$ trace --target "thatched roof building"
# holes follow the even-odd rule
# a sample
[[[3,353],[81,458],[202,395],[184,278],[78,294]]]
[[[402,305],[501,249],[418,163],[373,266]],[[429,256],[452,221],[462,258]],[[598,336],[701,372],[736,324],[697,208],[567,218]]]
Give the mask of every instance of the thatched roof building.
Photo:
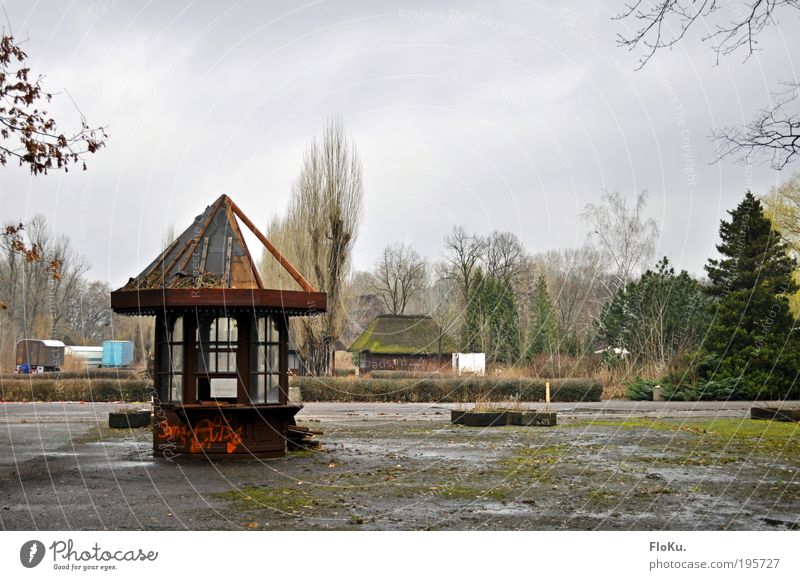
[[[456,343],[441,327],[435,320],[428,316],[416,315],[381,315],[374,318],[363,333],[354,341],[348,350],[359,355],[359,366],[364,373],[373,370],[431,370],[449,366],[451,362],[451,354],[458,350]]]

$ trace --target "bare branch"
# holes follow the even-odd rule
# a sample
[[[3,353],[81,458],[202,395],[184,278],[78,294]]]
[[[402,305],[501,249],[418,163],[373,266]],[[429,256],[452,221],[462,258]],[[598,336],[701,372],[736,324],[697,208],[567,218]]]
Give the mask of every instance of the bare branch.
[[[71,165],[79,164],[85,169],[84,155],[94,153],[104,146],[107,136],[104,127],[90,128],[81,114],[81,130],[71,135],[65,135],[59,131],[54,120],[42,108],[42,103],[51,101],[52,94],[43,92],[40,77],[34,81],[29,81],[30,70],[25,66],[26,54],[12,36],[4,35],[0,41],[0,165],[6,165],[9,159],[16,159],[20,165],[27,165],[33,174],[45,174],[52,169],[67,171]]]
[[[761,154],[769,156],[771,165],[775,170],[781,170],[795,159],[800,151],[800,115],[791,110],[800,95],[800,83],[796,82],[784,83],[787,89],[773,95],[773,105],[758,112],[751,122],[743,127],[726,127],[711,134],[717,142],[717,161],[729,157],[743,163],[750,163],[754,154]]]
[[[725,3],[714,0],[657,0],[653,2],[638,1],[627,5],[615,19],[635,22],[634,30],[630,35],[618,34],[618,44],[631,50],[644,48],[637,70],[645,66],[658,50],[671,48],[683,39],[699,19],[706,20],[714,31],[700,38],[704,42],[710,41],[718,63],[721,56],[729,56],[743,48],[746,52],[745,61],[757,50],[757,36],[767,27],[775,23],[774,12],[783,7],[800,8],[800,0],[752,0],[748,3],[731,5],[729,11],[722,10]]]

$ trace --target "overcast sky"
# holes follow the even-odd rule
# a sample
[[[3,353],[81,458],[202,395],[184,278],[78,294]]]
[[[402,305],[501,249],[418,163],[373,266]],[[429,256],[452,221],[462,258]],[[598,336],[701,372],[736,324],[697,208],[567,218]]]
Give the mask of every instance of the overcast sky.
[[[662,227],[658,250],[679,266],[698,274],[715,245],[719,221],[748,188],[761,194],[782,178],[767,166],[745,167],[729,162],[713,164],[712,128],[746,122],[782,81],[798,77],[791,57],[800,47],[793,11],[760,37],[760,52],[743,64],[743,53],[714,64],[714,53],[699,40],[704,24],[672,51],[660,53],[643,72],[634,71],[638,56],[616,46],[615,36],[630,23],[611,20],[625,0],[544,3],[520,1],[496,2],[209,2],[177,3],[104,0],[66,3],[28,1],[2,2],[15,36],[24,39],[33,72],[45,74],[46,89],[68,92],[91,124],[108,126],[108,147],[88,160],[89,170],[35,177],[13,164],[0,170],[0,219],[12,221],[43,213],[58,232],[67,233],[91,265],[90,276],[119,286],[142,269],[159,252],[164,231],[171,225],[181,230],[221,193],[228,193],[256,223],[265,226],[271,215],[283,213],[306,146],[332,114],[341,114],[361,153],[365,175],[365,214],[356,249],[356,267],[369,269],[385,245],[404,240],[431,259],[440,257],[443,238],[455,223],[484,234],[496,229],[515,232],[531,252],[582,245],[586,230],[578,216],[587,203],[598,201],[604,189],[617,189],[631,196],[643,188],[650,192],[648,212]],[[64,130],[77,128],[80,118],[64,92],[49,106]]]

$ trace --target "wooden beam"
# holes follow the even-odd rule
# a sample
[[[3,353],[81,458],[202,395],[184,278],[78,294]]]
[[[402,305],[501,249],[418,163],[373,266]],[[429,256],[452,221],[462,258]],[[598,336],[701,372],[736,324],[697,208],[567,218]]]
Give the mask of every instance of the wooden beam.
[[[229,221],[238,236],[241,240],[249,263],[252,269],[253,277],[259,289],[263,289],[264,287],[259,273],[255,263],[252,258],[248,245],[245,240],[237,221],[235,215],[231,215],[232,211],[231,206],[227,204],[226,210]]]
[[[226,196],[227,203],[229,203],[231,209],[242,222],[259,240],[266,248],[278,261],[283,267],[302,288],[305,292],[312,293],[317,292],[314,288],[300,273],[278,250],[258,229],[234,202],[230,198]]]
[[[327,303],[327,295],[323,293],[258,289],[194,288],[158,288],[139,290],[118,290],[111,293],[111,308],[118,311],[134,311],[142,309],[154,309],[175,308],[188,309],[208,307],[252,308],[271,308],[277,310],[290,310],[317,313],[326,311]]]

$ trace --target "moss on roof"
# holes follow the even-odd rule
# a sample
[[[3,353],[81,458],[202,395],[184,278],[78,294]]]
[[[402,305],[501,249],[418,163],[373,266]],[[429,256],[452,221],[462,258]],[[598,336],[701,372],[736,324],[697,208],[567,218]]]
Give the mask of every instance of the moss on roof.
[[[441,326],[428,316],[392,315],[380,315],[373,319],[367,328],[352,344],[348,350],[352,352],[361,352],[366,351],[377,354],[447,354],[459,351],[452,338],[445,334],[441,336]]]

